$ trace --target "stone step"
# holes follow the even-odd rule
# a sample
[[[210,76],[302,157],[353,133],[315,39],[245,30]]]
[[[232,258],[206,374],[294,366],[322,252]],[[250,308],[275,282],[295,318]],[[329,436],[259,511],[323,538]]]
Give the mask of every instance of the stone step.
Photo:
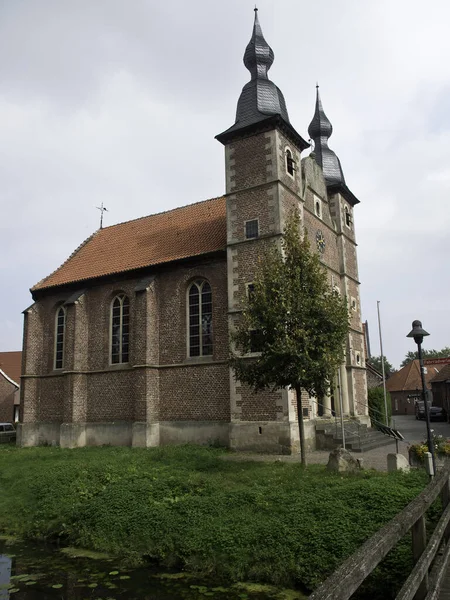
[[[351,421],[344,421],[346,448],[354,452],[363,452],[392,443],[393,439],[377,430]],[[319,433],[322,439],[321,444],[325,448],[342,446],[342,435],[339,422],[329,423],[321,423],[316,426],[316,432]]]
[[[376,448],[385,446],[391,444],[394,440],[388,436],[382,435],[381,433],[382,437],[378,439],[374,439],[369,442],[363,442],[360,444],[351,444],[348,449],[354,452],[365,452]]]

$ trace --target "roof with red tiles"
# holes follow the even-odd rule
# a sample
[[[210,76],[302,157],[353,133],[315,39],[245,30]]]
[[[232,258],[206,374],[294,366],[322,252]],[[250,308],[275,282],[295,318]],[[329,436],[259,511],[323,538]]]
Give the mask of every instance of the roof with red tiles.
[[[114,274],[202,255],[226,249],[226,202],[224,196],[104,228],[98,230],[76,249],[72,254],[58,269],[35,285],[31,291],[35,291],[66,284]]]
[[[18,385],[20,384],[21,369],[22,353],[21,351],[13,351],[11,352],[0,352],[0,370],[11,380]]]
[[[412,361],[396,372],[386,381],[386,387],[389,392],[401,391],[414,391],[422,388],[419,360],[417,359]],[[437,375],[444,365],[437,363],[428,363],[426,366],[425,381],[428,388],[431,389],[430,382]]]
[[[446,365],[442,365],[442,369],[434,377],[431,381],[431,383],[446,382],[444,381],[450,380],[450,364],[444,364]]]

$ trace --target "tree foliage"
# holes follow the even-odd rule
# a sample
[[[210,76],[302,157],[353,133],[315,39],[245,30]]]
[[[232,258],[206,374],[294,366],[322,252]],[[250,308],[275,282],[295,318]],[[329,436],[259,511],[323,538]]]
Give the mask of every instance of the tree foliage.
[[[368,398],[369,414],[372,424],[376,421],[383,423],[389,423],[392,415],[392,404],[389,392],[386,393],[387,409],[388,413],[386,421],[386,413],[384,399],[384,391],[383,387],[376,387],[368,390]]]
[[[379,356],[374,356],[366,361],[382,375],[382,366],[381,355]],[[385,377],[388,378],[391,374],[395,372],[396,370],[390,362],[384,356],[384,365]]]
[[[430,350],[422,348],[422,354],[423,358],[443,358],[450,357],[450,347],[445,347],[440,350],[430,349]],[[409,363],[418,358],[418,351],[409,351],[406,355],[400,366],[400,367],[404,367]]]
[[[302,454],[302,462],[305,462],[304,437],[302,429],[301,390],[305,390],[312,396],[321,398],[329,391],[329,384],[344,357],[344,346],[349,324],[347,301],[331,288],[324,268],[321,264],[317,253],[312,251],[306,233],[302,238],[298,213],[293,213],[288,221],[280,247],[272,243],[261,258],[256,274],[252,293],[243,302],[243,313],[232,340],[238,352],[233,352],[230,361],[238,379],[250,385],[255,391],[268,388],[274,390],[286,387],[296,389]],[[260,352],[250,359],[244,355],[254,351]]]

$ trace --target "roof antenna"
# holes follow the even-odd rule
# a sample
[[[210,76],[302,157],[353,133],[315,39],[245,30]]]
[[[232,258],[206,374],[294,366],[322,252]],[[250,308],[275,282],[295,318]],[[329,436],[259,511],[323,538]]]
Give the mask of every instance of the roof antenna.
[[[96,207],[97,209],[101,211],[100,224],[100,229],[104,228],[103,227],[103,214],[105,211],[108,212],[108,210],[105,206],[104,208],[103,202],[102,202],[100,207]]]

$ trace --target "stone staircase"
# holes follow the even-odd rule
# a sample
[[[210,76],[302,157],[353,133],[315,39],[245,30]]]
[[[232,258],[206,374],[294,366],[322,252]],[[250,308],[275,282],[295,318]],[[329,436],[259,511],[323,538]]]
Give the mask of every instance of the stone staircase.
[[[352,452],[363,452],[390,444],[394,441],[393,438],[388,436],[373,428],[360,424],[356,421],[352,420],[344,420],[345,440],[346,449]],[[341,423],[339,419],[316,421],[316,450],[332,450],[343,445]]]

